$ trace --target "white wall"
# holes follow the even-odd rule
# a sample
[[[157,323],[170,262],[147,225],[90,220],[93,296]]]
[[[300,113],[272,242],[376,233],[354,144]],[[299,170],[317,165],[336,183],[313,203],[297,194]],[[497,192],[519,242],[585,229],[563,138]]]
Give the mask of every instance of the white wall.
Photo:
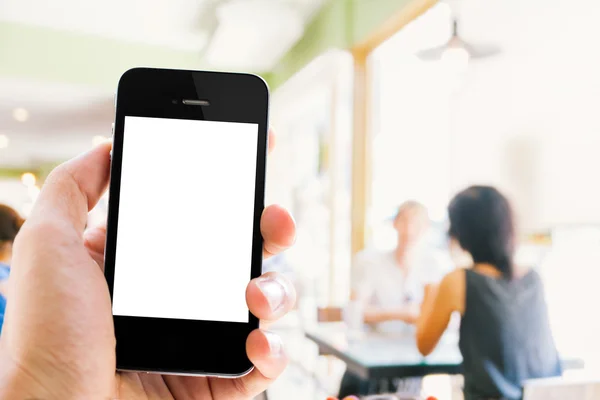
[[[473,41],[497,41],[504,47],[503,54],[497,58],[471,64],[462,89],[455,97],[453,105],[451,171],[453,190],[475,183],[491,183],[499,186],[509,194],[517,205],[521,227],[526,231],[550,228],[563,224],[600,224],[600,156],[600,72],[600,2],[593,0],[483,0],[464,0],[465,37]],[[564,354],[585,356],[587,368],[600,371],[600,362],[597,341],[600,325],[595,317],[595,304],[599,303],[595,284],[598,280],[598,230],[577,229],[565,238],[555,237],[552,251],[542,265],[553,330],[558,346]]]
[[[517,204],[525,230],[544,228],[563,223],[600,222],[600,184],[597,177],[600,170],[600,117],[597,111],[600,105],[600,23],[600,3],[588,0],[557,0],[541,2],[531,0],[520,2],[518,6],[511,0],[502,5],[490,0],[498,17],[504,24],[504,32],[509,38],[494,37],[505,47],[503,55],[493,59],[472,63],[462,89],[456,96],[453,110],[455,118],[452,125],[452,186],[457,189],[471,183],[492,183],[504,188]],[[474,2],[466,1],[465,18],[475,17],[474,11],[466,6]],[[514,6],[514,16],[499,12]],[[482,23],[490,22],[484,14]]]
[[[27,210],[22,209],[24,205],[31,202],[31,198],[26,187],[22,184],[20,180],[14,179],[0,179],[0,204],[5,204],[15,209],[22,214]]]

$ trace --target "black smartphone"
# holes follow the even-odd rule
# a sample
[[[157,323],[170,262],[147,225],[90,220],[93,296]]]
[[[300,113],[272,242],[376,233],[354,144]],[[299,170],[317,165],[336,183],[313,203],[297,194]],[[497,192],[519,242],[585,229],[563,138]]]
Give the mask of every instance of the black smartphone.
[[[142,68],[128,70],[121,78],[117,92],[112,155],[105,265],[105,273],[111,295],[116,341],[116,362],[119,370],[229,377],[238,377],[250,372],[253,367],[246,354],[245,343],[250,332],[258,327],[258,319],[248,311],[244,293],[248,282],[261,274],[262,250],[260,220],[264,205],[265,168],[267,145],[268,89],[261,77],[245,74]]]

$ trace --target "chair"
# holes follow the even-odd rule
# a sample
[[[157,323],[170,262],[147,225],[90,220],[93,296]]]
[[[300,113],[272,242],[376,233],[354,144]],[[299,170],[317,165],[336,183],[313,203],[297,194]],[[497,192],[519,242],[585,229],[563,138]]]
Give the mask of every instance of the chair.
[[[343,320],[343,312],[341,307],[318,307],[317,310],[317,322],[321,323],[324,322],[339,322]],[[328,356],[330,355],[322,351],[319,347],[319,355]],[[329,368],[331,372],[331,365]]]
[[[587,400],[594,400],[600,398],[600,378],[591,379],[580,377],[558,377],[554,378],[528,380],[524,385],[524,400],[562,400],[566,399]]]
[[[343,320],[343,311],[341,307],[318,307],[317,310],[317,322],[321,323],[326,322],[339,322]],[[333,361],[334,361],[331,357],[331,355],[323,351],[319,348],[318,356],[325,356],[327,360],[327,372],[330,377],[333,371]]]
[[[342,307],[324,307],[317,309],[317,322],[339,322],[343,320]]]

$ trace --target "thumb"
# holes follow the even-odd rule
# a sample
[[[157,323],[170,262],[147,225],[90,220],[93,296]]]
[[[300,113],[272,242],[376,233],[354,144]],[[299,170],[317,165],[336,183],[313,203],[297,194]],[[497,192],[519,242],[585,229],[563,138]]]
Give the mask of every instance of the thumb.
[[[38,222],[49,220],[59,220],[73,226],[79,235],[83,233],[87,220],[88,213],[96,204],[106,189],[109,179],[111,142],[106,142],[83,154],[59,166],[52,171],[45,182],[29,220]]]

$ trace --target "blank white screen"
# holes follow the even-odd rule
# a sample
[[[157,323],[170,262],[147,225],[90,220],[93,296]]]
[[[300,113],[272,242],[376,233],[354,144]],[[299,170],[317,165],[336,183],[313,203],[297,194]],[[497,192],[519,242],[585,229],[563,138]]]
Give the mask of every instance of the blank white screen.
[[[245,288],[250,278],[251,264],[258,124],[136,117],[126,117],[125,121],[113,298],[113,315],[236,322],[248,322],[248,310],[245,300]]]

